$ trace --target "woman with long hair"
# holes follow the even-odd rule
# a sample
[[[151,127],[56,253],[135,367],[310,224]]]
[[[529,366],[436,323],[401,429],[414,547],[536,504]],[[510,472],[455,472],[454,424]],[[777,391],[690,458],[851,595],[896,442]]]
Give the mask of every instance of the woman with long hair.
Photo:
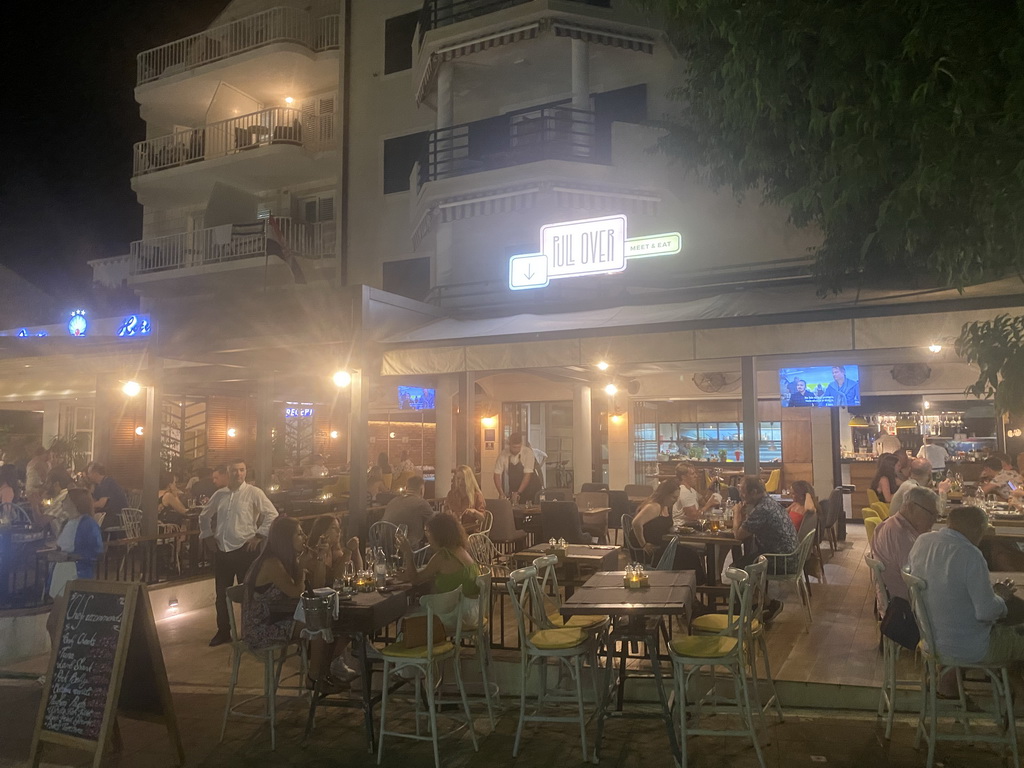
[[[677,479],[666,479],[659,484],[650,497],[641,503],[632,522],[632,531],[638,543],[649,558],[651,564],[657,565],[668,546],[666,539],[672,530],[673,524],[672,510],[680,494],[680,485]],[[706,570],[701,557],[696,551],[685,546],[676,546],[673,570],[695,570],[698,585],[706,583]]]
[[[307,537],[296,519],[280,516],[274,520],[269,530],[265,547],[250,567],[245,579],[245,597],[243,601],[243,638],[254,651],[276,644],[297,641],[303,625],[294,620],[295,608],[282,610],[280,605],[287,602],[286,598],[299,599],[307,586],[308,573],[313,569],[317,554],[306,546]],[[337,679],[323,671],[333,649],[320,636],[310,639],[309,687],[315,686],[317,678],[324,674],[320,689],[327,694],[344,689],[345,681]]]
[[[432,583],[432,592],[438,594],[449,592],[461,586],[464,598],[463,615],[468,624],[476,620],[476,601],[479,593],[476,584],[476,579],[480,574],[479,566],[468,551],[467,535],[462,525],[454,516],[442,513],[434,515],[428,519],[424,527],[425,536],[433,554],[423,569],[416,569],[412,547],[406,536],[398,532],[396,539],[401,550],[404,569],[402,579],[413,584]],[[445,616],[441,616],[447,627],[450,623]]]
[[[55,563],[50,577],[49,594],[55,602],[47,621],[47,629],[54,642],[58,618],[63,613],[65,588],[68,582],[77,579],[91,579],[96,577],[96,564],[103,551],[104,546],[100,529],[93,516],[93,505],[91,496],[87,490],[79,488],[70,488],[67,494],[67,519],[56,541],[57,551],[50,555],[50,560]]]
[[[172,472],[161,472],[160,489],[158,496],[158,518],[161,523],[167,523],[181,526],[187,521],[187,510],[181,499],[181,493],[177,486],[177,478]]]
[[[460,465],[455,470],[452,487],[446,497],[444,504],[444,510],[461,522],[467,533],[472,533],[478,531],[484,518],[483,513],[486,509],[486,501],[477,481],[472,468],[466,465]]]
[[[876,473],[869,487],[877,494],[879,500],[890,503],[900,483],[896,471],[900,459],[896,454],[889,453],[879,456]]]
[[[810,483],[799,479],[792,484],[793,501],[786,510],[795,528],[799,530],[807,511],[812,510],[817,511],[819,507],[819,502]]]
[[[342,577],[347,563],[352,562],[355,570],[361,570],[363,566],[359,546],[360,542],[357,537],[351,537],[343,546],[341,540],[341,529],[339,520],[333,515],[326,514],[315,519],[310,531],[308,545],[316,556],[310,576],[311,584],[314,588],[332,586],[335,580]]]

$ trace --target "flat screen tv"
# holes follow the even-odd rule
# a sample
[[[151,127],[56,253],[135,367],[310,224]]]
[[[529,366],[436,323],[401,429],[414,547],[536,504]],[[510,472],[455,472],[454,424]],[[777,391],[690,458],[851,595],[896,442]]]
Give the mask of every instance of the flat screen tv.
[[[416,410],[433,409],[435,406],[435,389],[409,386],[398,386],[398,406],[400,410]]]
[[[779,382],[781,397],[782,407],[824,407],[857,406],[861,405],[859,368],[855,365],[829,365],[786,368],[779,369]]]

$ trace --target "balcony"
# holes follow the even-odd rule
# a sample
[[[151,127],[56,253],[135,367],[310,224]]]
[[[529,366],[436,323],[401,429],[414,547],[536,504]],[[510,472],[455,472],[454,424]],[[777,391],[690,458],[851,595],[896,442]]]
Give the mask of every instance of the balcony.
[[[509,8],[529,3],[533,0],[426,0],[423,7],[420,24],[420,42],[428,31],[455,24]],[[574,3],[603,8],[610,8],[613,0],[566,0]]]
[[[140,53],[137,58],[137,87],[271,44],[291,43],[315,52],[338,48],[339,17],[335,15],[312,19],[309,13],[295,8],[278,7],[210,28],[202,32]]]
[[[420,168],[419,185],[448,178],[546,160],[558,160],[600,164],[607,155],[606,143],[595,130],[595,116],[593,112],[562,106],[553,106],[523,110],[479,121],[454,126],[430,132],[426,157]]]
[[[262,270],[268,259],[268,223],[262,220],[251,222],[226,225],[133,242],[130,249],[130,283],[136,284],[152,277],[208,277],[211,272],[253,267]],[[336,227],[334,222],[308,224],[284,217],[278,219],[287,247],[303,259],[302,264],[306,269],[334,256]],[[280,263],[278,257],[274,255],[274,263]]]

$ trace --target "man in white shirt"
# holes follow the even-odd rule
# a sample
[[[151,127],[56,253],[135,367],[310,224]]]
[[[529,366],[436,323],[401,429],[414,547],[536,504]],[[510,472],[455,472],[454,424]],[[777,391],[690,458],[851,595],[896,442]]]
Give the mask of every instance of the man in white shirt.
[[[680,485],[680,491],[679,498],[673,506],[672,513],[674,526],[679,526],[698,519],[700,515],[721,502],[721,495],[714,493],[710,494],[703,504],[695,487],[698,481],[698,473],[691,463],[682,462],[676,466],[676,475]]]
[[[929,437],[925,437],[924,441],[917,454],[918,458],[926,459],[931,466],[934,474],[939,475],[945,473],[945,467],[948,454],[946,450],[941,444],[934,442],[934,438]]]
[[[873,452],[877,455],[881,455],[887,453],[896,453],[900,451],[902,446],[901,442],[897,436],[886,433],[883,430],[876,438],[873,445]]]
[[[525,502],[532,501],[540,490],[541,486],[540,476],[536,473],[536,458],[532,449],[524,446],[522,433],[511,433],[508,439],[508,446],[502,450],[496,461],[493,472],[493,481],[500,497],[508,496],[514,505],[521,500]],[[507,484],[507,495],[505,490]]]
[[[249,567],[258,554],[278,513],[264,492],[258,487],[245,483],[246,465],[244,460],[238,459],[228,464],[228,485],[216,491],[200,516],[200,540],[212,537],[217,547],[214,556],[217,621],[217,632],[208,645],[212,647],[230,642],[229,620],[225,600],[226,589],[237,581],[242,584]],[[216,522],[215,528],[210,525],[215,516]]]
[[[533,451],[536,463],[535,470],[538,474],[540,478],[542,488],[547,488],[546,475],[546,464],[548,456],[545,452],[531,444],[529,440],[525,440],[523,445]]]
[[[1024,634],[1017,632],[1019,628],[995,623],[1007,615],[1007,601],[1013,590],[999,583],[993,587],[987,565],[978,546],[988,528],[987,514],[979,508],[968,506],[950,509],[947,528],[921,535],[910,551],[908,571],[928,583],[923,596],[931,617],[937,650],[940,655],[964,662],[1007,663],[1024,661]],[[1020,692],[1024,687],[1018,668],[1011,676],[1011,685]],[[940,694],[951,695],[956,690],[941,690],[944,686],[940,684]]]

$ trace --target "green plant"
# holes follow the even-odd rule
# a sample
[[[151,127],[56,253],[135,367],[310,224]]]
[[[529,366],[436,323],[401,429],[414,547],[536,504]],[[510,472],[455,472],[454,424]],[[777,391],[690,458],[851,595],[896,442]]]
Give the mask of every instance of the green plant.
[[[57,435],[52,437],[47,447],[56,463],[62,464],[72,472],[84,471],[87,457],[85,451],[87,436],[82,433],[77,433],[73,436]]]
[[[977,397],[992,400],[998,412],[1024,416],[1024,316],[1013,317],[1003,314],[990,321],[966,323],[955,343],[956,353],[968,362],[978,366],[979,372],[978,380],[968,387],[966,393]]]

